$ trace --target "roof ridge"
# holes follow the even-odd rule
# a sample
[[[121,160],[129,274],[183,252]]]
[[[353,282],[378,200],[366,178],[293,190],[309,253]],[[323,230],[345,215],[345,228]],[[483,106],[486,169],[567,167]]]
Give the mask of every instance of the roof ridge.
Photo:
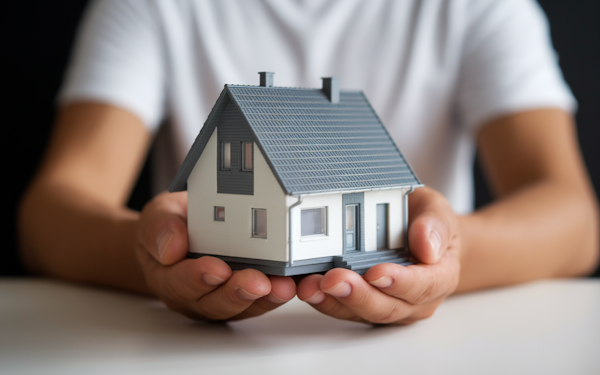
[[[233,84],[226,84],[223,86],[230,88],[239,88],[237,87],[246,88],[271,89],[282,89],[305,90],[315,90],[322,91],[322,88],[314,87],[301,87],[279,86],[272,86],[268,87],[256,85]],[[353,92],[357,93],[362,92],[362,90],[354,89],[340,89],[340,92]]]

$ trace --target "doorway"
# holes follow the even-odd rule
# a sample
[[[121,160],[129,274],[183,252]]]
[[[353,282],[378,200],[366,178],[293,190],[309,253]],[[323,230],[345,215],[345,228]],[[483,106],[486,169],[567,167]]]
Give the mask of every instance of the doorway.
[[[343,253],[351,253],[361,251],[364,249],[364,224],[363,219],[364,211],[364,193],[351,193],[342,195],[342,201],[343,249]]]
[[[345,252],[357,251],[357,222],[358,204],[350,204],[346,205],[345,234],[345,241],[346,245],[345,248]]]
[[[377,250],[382,250],[389,249],[388,234],[388,204],[377,204],[376,209],[376,230],[377,246]]]

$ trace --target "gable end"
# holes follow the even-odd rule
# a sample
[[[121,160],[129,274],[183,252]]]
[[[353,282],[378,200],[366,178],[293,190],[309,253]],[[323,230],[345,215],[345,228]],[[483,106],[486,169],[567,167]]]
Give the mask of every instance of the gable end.
[[[217,193],[254,195],[254,171],[242,171],[242,147],[243,143],[255,143],[253,133],[236,105],[230,100],[224,110],[217,125]],[[230,143],[230,168],[227,170],[222,170],[222,145],[226,143]]]
[[[187,180],[195,165],[207,144],[213,132],[215,127],[220,120],[222,114],[230,99],[225,89],[221,93],[209,115],[206,121],[201,129],[190,150],[176,174],[174,179],[169,188],[169,192],[187,191]]]

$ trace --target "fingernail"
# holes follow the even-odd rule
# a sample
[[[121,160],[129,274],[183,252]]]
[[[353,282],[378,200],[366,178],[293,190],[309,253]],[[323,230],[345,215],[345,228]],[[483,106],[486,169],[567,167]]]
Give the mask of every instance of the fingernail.
[[[346,297],[351,293],[352,289],[350,285],[346,282],[340,282],[331,288],[322,291],[333,296],[341,298]]]
[[[440,250],[441,244],[441,238],[438,232],[434,230],[432,230],[429,236],[430,244],[436,256],[438,255]]]
[[[271,302],[275,304],[282,304],[286,302],[288,302],[287,301],[280,298],[273,293],[270,293],[267,297],[267,299]]]
[[[202,280],[207,284],[213,286],[219,285],[223,283],[225,280],[213,275],[209,273],[204,273],[202,276]]]
[[[253,301],[263,296],[253,294],[248,292],[241,288],[240,287],[237,291],[238,296],[242,299],[250,301]]]
[[[305,300],[305,302],[306,302],[313,305],[319,304],[324,301],[326,297],[324,293],[319,290],[320,291],[315,292],[311,297]]]
[[[387,276],[382,276],[382,277],[376,280],[369,282],[372,285],[378,288],[383,289],[391,287],[393,280],[391,277]]]
[[[163,259],[162,258],[173,236],[173,232],[169,231],[165,231],[158,237],[157,242],[157,246],[159,258]]]

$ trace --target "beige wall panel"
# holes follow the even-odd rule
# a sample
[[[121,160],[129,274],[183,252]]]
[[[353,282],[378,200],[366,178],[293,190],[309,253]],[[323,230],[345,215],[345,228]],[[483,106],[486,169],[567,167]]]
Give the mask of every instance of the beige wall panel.
[[[287,219],[286,197],[259,149],[254,144],[254,195],[217,194],[217,131],[216,127],[211,137],[188,179],[188,228],[191,252],[258,259],[281,261],[287,261]],[[251,208],[260,208],[267,209],[267,239],[251,238],[252,217]],[[214,206],[225,206],[225,221],[214,221]]]
[[[374,251],[377,249],[376,228],[376,205],[382,203],[388,203],[388,242],[390,249],[396,249],[404,247],[403,226],[403,206],[404,196],[409,189],[389,189],[387,190],[381,190],[367,191],[364,196],[365,212],[365,243],[366,251]]]
[[[293,232],[292,237],[294,242],[293,249],[293,256],[294,260],[299,260],[338,255],[342,254],[342,194],[326,194],[322,195],[305,196],[301,205],[294,207],[292,213]],[[301,237],[301,209],[318,208],[320,207],[327,207],[327,236],[313,236]],[[297,202],[298,197],[288,197],[288,207]]]

